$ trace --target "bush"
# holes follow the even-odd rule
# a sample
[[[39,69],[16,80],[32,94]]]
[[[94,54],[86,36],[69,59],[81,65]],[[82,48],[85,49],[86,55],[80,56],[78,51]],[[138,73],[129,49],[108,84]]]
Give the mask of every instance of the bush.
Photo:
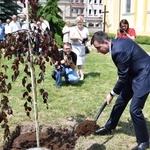
[[[136,39],[135,37],[135,42],[137,42],[139,44],[143,44],[150,45],[150,36],[143,36],[137,35]],[[108,36],[111,38],[115,38],[115,34],[112,33],[108,33]]]
[[[94,24],[90,22],[88,25],[89,27],[93,27],[94,25]]]
[[[107,33],[109,37],[109,38],[114,39],[116,35],[116,34],[111,33]]]
[[[57,44],[59,47],[59,48],[63,46],[63,44],[62,37],[56,33],[55,32],[54,39],[55,39]]]
[[[137,36],[135,40],[137,43],[141,44],[145,44],[150,45],[150,37],[148,36]]]

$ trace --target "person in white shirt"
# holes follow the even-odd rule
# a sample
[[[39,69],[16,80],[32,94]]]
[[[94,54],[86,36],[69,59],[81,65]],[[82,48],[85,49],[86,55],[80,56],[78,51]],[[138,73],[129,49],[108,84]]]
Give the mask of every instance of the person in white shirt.
[[[13,19],[10,23],[11,32],[13,32],[17,31],[21,29],[21,25],[20,24],[17,20],[17,16],[15,15],[13,15],[12,18]]]
[[[28,30],[29,29],[28,24],[26,21],[24,21],[22,27],[22,29],[24,29]]]
[[[76,21],[76,26],[71,27],[70,32],[70,39],[72,46],[72,51],[76,53],[77,55],[77,72],[80,77],[80,80],[84,80],[84,76],[83,67],[85,60],[85,55],[86,57],[85,50],[86,43],[89,39],[89,33],[88,28],[83,26],[84,23],[83,22],[84,20],[82,16],[77,16]]]
[[[47,20],[46,21],[42,15],[40,18],[41,24],[42,22],[41,26],[43,31],[47,30],[46,29],[47,27],[50,31],[50,26]]]
[[[43,32],[41,26],[41,22],[39,21],[37,21],[36,25],[34,21],[34,26],[32,23],[32,28],[35,32],[37,35],[39,32],[39,30],[41,30],[41,34],[43,34]],[[37,36],[35,36],[34,41],[34,52],[37,54],[39,54],[40,51],[39,44]],[[38,36],[39,36],[39,35],[38,34]]]
[[[37,24],[35,20],[31,20],[30,27],[33,32],[35,29],[37,29]]]
[[[11,33],[11,29],[10,24],[11,20],[9,19],[6,20],[5,30],[5,34]]]
[[[63,41],[64,43],[69,42],[70,42],[70,22],[68,20],[63,28],[62,32],[63,34]]]
[[[24,18],[20,21],[22,22],[21,29],[29,30],[29,26],[27,21],[26,18]]]

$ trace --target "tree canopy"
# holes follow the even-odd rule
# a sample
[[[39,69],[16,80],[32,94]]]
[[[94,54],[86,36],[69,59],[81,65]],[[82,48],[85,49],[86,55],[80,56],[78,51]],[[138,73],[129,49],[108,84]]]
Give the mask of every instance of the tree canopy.
[[[54,36],[54,37],[57,41],[58,45],[60,45],[61,47],[62,43],[62,29],[65,24],[65,23],[62,18],[59,14],[60,13],[63,11],[58,7],[58,1],[60,0],[47,0],[46,3],[47,4],[43,7],[40,7],[42,8],[38,10],[38,15],[39,17],[42,16],[49,22],[50,26],[50,28]]]
[[[23,8],[21,7],[17,4],[17,3],[12,0],[0,0],[0,20],[2,20],[2,22],[5,22],[7,18],[11,18],[12,15],[16,14],[17,15],[18,14],[18,10]]]

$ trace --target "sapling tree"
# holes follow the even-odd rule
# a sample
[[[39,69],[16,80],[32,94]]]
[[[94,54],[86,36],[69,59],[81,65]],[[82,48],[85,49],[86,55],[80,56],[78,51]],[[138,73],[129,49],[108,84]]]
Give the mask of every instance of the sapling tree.
[[[24,74],[22,78],[22,85],[25,90],[22,94],[22,96],[25,100],[24,104],[24,108],[26,112],[26,115],[30,117],[30,113],[32,109],[29,105],[29,103],[33,103],[34,107],[35,125],[36,129],[36,133],[37,147],[40,147],[39,140],[39,134],[38,111],[38,106],[37,93],[41,94],[43,101],[46,105],[48,110],[48,92],[44,88],[40,88],[38,92],[36,86],[44,82],[44,78],[46,69],[46,62],[49,62],[49,64],[53,64],[56,61],[60,61],[58,49],[57,45],[51,34],[47,30],[42,33],[41,29],[34,27],[34,30],[27,29],[29,30],[22,29],[12,33],[6,34],[4,41],[0,45],[0,63],[2,70],[0,73],[0,91],[1,95],[0,100],[0,122],[3,129],[4,127],[4,138],[9,140],[10,130],[9,131],[8,117],[6,116],[13,114],[13,110],[9,104],[10,100],[8,96],[9,91],[13,89],[13,82],[15,82],[20,74],[20,65],[24,66],[23,72]],[[37,10],[36,0],[21,0],[25,8],[30,11],[31,16],[27,12],[27,22],[29,26],[29,17],[37,21],[36,14],[36,8]],[[41,51],[37,54],[34,53],[33,48],[35,38],[37,38]],[[12,66],[4,65],[2,59],[7,59],[7,61],[12,61]],[[12,69],[13,73],[11,77],[5,73],[8,69]],[[38,66],[39,70],[39,74],[35,74],[35,70]],[[10,77],[12,82],[7,83],[7,82]],[[21,49],[21,54],[20,52]]]

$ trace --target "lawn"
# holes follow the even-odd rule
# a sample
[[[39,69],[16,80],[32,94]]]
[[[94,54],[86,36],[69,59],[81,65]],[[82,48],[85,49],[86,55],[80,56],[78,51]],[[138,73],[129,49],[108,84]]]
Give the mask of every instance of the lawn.
[[[109,54],[105,55],[99,54],[94,50],[86,56],[86,62],[84,66],[85,77],[85,81],[81,81],[76,85],[66,85],[65,81],[63,86],[59,89],[56,88],[54,80],[51,77],[51,73],[53,68],[48,62],[46,65],[45,81],[39,86],[37,86],[37,92],[41,86],[49,93],[49,98],[48,103],[49,109],[46,109],[46,105],[42,101],[42,99],[38,91],[37,95],[38,99],[39,118],[39,122],[57,126],[68,126],[69,117],[78,118],[78,116],[83,116],[76,121],[81,121],[85,119],[93,120],[102,104],[104,103],[105,97],[112,89],[117,79],[116,69],[113,63]],[[84,137],[80,137],[76,145],[76,150],[85,150],[89,149],[98,150],[102,149],[111,150],[126,150],[130,149],[136,145],[136,141],[133,129],[131,118],[129,112],[129,107],[128,105],[122,116],[116,130],[112,132],[112,135],[104,136],[96,136],[92,135],[86,138]],[[15,127],[23,121],[27,120],[30,121],[30,120],[34,121],[34,114],[32,109],[31,119],[25,115],[24,106],[23,106],[25,101],[22,96],[24,89],[21,85],[21,81],[23,74],[23,67],[21,64],[20,69],[20,75],[18,79],[13,83],[12,82],[13,87],[9,94],[10,101],[13,111],[13,115],[9,117],[9,123],[11,131],[13,131]],[[111,109],[115,102],[115,98],[111,104],[107,106],[99,118],[97,122],[100,126],[103,126],[107,120],[111,111]],[[143,111],[147,120],[148,129],[150,130],[150,113],[149,104],[150,96],[146,103],[146,105]],[[150,46],[145,45],[141,45],[145,51],[150,52]],[[3,129],[0,129],[0,145],[3,141]],[[2,59],[1,62],[10,66],[10,61]],[[9,68],[6,74],[10,77],[12,76],[12,72]],[[38,68],[36,68],[36,72],[38,75]],[[7,79],[11,82],[11,78]],[[34,107],[31,105],[32,108]]]

